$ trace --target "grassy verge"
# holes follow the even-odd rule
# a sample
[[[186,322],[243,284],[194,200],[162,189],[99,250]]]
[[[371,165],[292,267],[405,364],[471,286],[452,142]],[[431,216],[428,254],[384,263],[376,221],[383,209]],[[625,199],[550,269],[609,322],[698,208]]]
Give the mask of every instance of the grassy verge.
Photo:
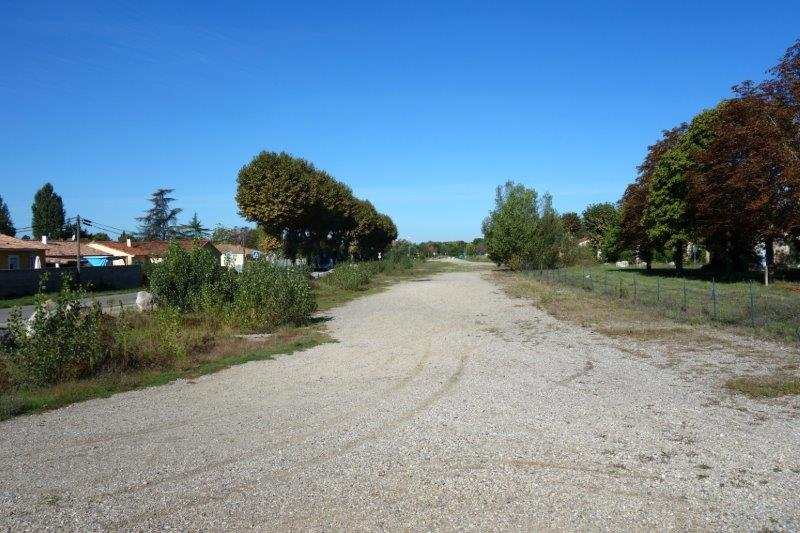
[[[557,285],[570,286],[610,300],[625,301],[627,306],[632,306],[651,316],[667,317],[680,322],[695,324],[703,323],[740,328],[742,332],[747,329],[760,336],[786,342],[800,342],[800,299],[795,291],[797,285],[784,282],[767,287],[747,281],[720,283],[695,277],[688,270],[685,278],[674,276],[674,270],[668,271],[656,269],[649,273],[642,269],[620,269],[607,265],[599,265],[591,267],[567,268],[544,272],[532,271],[526,275]]]
[[[34,295],[8,299],[0,299],[0,309],[25,306],[34,305],[36,296]],[[127,294],[142,289],[126,289],[122,290],[110,290],[91,292],[87,293],[87,297],[97,297],[108,296],[118,294]],[[48,293],[44,296],[52,295],[54,298],[57,292],[52,293]]]
[[[223,327],[198,313],[174,317],[174,323],[152,314],[127,313],[116,319],[128,325],[127,329],[119,330],[117,344],[124,351],[119,356],[121,366],[114,367],[93,377],[63,382],[51,386],[29,387],[17,390],[11,388],[0,363],[0,420],[24,414],[39,412],[94,398],[107,397],[120,392],[165,384],[180,378],[191,378],[210,373],[250,361],[270,359],[279,354],[288,354],[331,341],[320,324],[312,319],[312,324],[300,327],[285,326],[257,341],[248,340],[236,335],[236,331]],[[319,311],[327,310],[359,297],[379,292],[398,282],[425,277],[442,272],[464,270],[462,266],[448,262],[429,261],[415,265],[412,269],[392,269],[375,275],[359,290],[340,289],[318,281],[313,283]]]
[[[211,350],[192,353],[177,362],[173,368],[158,368],[104,373],[92,378],[66,382],[47,387],[40,387],[0,393],[0,420],[30,413],[39,412],[94,398],[103,398],[121,392],[165,384],[180,378],[189,379],[219,371],[229,367],[251,361],[271,359],[278,355],[304,350],[332,340],[318,326],[286,327],[263,339],[256,342],[233,336],[224,337],[216,342]]]
[[[729,390],[757,398],[774,397],[800,393],[800,380],[797,347],[794,343],[785,344],[785,354],[777,355],[776,345],[753,341],[754,330],[723,325],[680,322],[652,313],[647,313],[630,301],[605,297],[589,290],[566,285],[546,283],[519,273],[497,272],[492,274],[509,295],[530,300],[534,305],[561,320],[579,325],[620,341],[618,349],[638,357],[650,357],[643,348],[657,345],[677,357],[681,354],[695,354],[701,351],[713,360],[714,354],[723,349],[765,368],[772,368],[759,376],[742,376],[727,380],[724,384]]]

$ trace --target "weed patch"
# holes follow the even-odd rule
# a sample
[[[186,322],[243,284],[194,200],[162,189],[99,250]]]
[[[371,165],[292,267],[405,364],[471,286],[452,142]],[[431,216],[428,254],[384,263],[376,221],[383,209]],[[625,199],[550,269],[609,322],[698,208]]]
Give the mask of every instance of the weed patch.
[[[800,377],[793,375],[776,374],[769,376],[760,376],[740,377],[732,379],[726,382],[726,387],[733,391],[744,394],[751,398],[774,398],[789,395],[796,395],[800,394]]]

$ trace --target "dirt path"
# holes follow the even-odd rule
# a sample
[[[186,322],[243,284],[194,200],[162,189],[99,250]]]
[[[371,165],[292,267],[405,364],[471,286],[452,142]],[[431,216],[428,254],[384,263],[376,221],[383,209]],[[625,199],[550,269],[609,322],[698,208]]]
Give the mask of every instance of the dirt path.
[[[711,390],[668,368],[659,368],[616,347],[610,339],[561,323],[520,300],[511,299],[478,272],[464,272],[405,283],[332,311],[329,329],[339,341],[270,362],[251,363],[196,380],[114,396],[0,424],[0,529],[63,527],[74,529],[220,528],[429,529],[433,528],[678,529],[797,529],[800,525],[800,421],[785,404],[752,403],[752,409],[732,408],[722,387]]]

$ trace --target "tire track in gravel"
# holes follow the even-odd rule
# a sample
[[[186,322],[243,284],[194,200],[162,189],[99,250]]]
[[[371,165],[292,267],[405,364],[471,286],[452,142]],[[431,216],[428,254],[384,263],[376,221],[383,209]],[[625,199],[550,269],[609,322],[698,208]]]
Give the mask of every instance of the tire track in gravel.
[[[56,442],[48,443],[48,447],[44,447],[15,454],[0,455],[0,468],[10,467],[4,461],[27,460],[41,457],[49,453],[58,452],[60,460],[69,459],[76,459],[90,456],[94,458],[103,457],[96,454],[94,449],[64,457],[63,451],[82,449],[100,444],[110,444],[117,441],[124,440],[135,442],[150,437],[156,433],[169,431],[190,426],[209,425],[229,418],[233,415],[256,412],[261,403],[252,402],[249,409],[242,410],[241,405],[211,416],[189,419],[166,424],[159,424],[136,430],[84,440],[66,445],[60,445]],[[377,396],[378,400],[407,387],[414,378],[420,374],[430,357],[432,339],[427,349],[408,375],[403,376],[392,385],[382,390]],[[369,400],[346,413],[341,413],[319,421],[321,425],[336,423],[349,415],[356,415],[367,409],[374,400]],[[383,358],[377,369],[385,369],[392,362],[398,358],[395,352]],[[433,330],[430,335],[441,333],[444,329],[440,327]],[[293,424],[281,429],[290,429],[303,424]],[[51,459],[45,458],[46,462]]]
[[[428,409],[453,390],[462,377],[471,354],[463,354],[460,358],[456,369],[443,384],[431,395],[411,409],[361,436],[323,453],[311,458],[297,462],[286,468],[277,470],[251,480],[234,485],[221,494],[204,496],[189,502],[181,502],[180,506],[171,508],[158,512],[139,515],[123,521],[105,525],[110,529],[133,529],[149,520],[155,520],[167,517],[177,512],[195,508],[213,502],[223,501],[235,493],[245,495],[244,490],[254,488],[266,480],[287,477],[298,470],[333,460],[364,444],[376,438],[387,431],[403,424]]]
[[[114,497],[126,494],[133,494],[168,483],[192,478],[202,474],[266,455],[276,446],[297,444],[326,432],[331,426],[344,424],[354,419],[371,408],[375,403],[383,401],[406,388],[420,375],[430,360],[434,342],[440,339],[446,327],[439,327],[431,330],[427,348],[408,374],[404,375],[391,386],[386,388],[379,394],[357,404],[353,409],[315,422],[316,428],[306,431],[288,438],[270,442],[252,451],[202,465],[187,470],[134,484],[120,489],[109,491],[87,498],[78,498],[75,503],[99,503]],[[101,484],[114,478],[118,474],[111,473],[82,481],[91,485]],[[275,433],[281,434],[291,429],[308,425],[301,423],[284,425],[276,429]],[[262,433],[261,427],[238,435],[240,438]],[[44,494],[40,491],[23,492],[18,490],[16,494],[25,494],[29,496],[40,496]],[[396,357],[396,353],[383,360],[379,367],[385,369],[387,360]],[[98,459],[97,454],[86,453],[82,456],[91,456],[94,461]],[[135,454],[137,450],[133,449],[127,455]],[[79,458],[83,455],[79,454],[71,458]],[[216,420],[223,417],[212,417]],[[113,455],[109,452],[105,457]]]

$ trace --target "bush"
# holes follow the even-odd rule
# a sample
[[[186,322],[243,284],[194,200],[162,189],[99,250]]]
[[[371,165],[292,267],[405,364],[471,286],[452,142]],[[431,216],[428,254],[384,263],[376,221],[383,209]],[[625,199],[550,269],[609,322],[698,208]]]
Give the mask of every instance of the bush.
[[[276,266],[267,262],[254,262],[246,264],[240,277],[232,308],[236,322],[246,328],[261,330],[287,323],[302,323],[317,309],[316,299],[306,270],[301,268]]]
[[[348,290],[360,290],[366,287],[369,283],[372,277],[378,272],[381,267],[380,261],[368,263],[355,263],[345,262],[341,263],[326,276],[321,280],[325,284],[339,289]]]
[[[199,248],[189,251],[184,250],[176,243],[172,243],[162,262],[158,263],[151,267],[148,276],[150,289],[154,296],[155,303],[161,306],[171,306],[183,311],[190,311],[199,307],[202,303],[203,298],[215,293],[221,282],[225,285],[225,292],[232,292],[227,285],[229,281],[227,269],[223,268],[207,250]]]
[[[13,309],[8,325],[11,340],[4,349],[7,372],[12,382],[18,385],[44,385],[88,375],[102,363],[104,358],[101,310],[98,303],[88,308],[80,304],[85,295],[83,290],[74,290],[72,280],[65,276],[61,289],[54,300],[46,300],[42,293],[38,294],[34,312],[30,321],[24,320],[18,309]]]

